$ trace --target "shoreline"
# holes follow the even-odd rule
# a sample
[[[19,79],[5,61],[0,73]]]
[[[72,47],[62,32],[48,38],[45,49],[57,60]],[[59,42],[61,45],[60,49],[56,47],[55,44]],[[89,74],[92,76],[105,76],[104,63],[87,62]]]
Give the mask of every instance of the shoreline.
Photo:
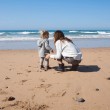
[[[35,41],[0,41],[0,50],[37,50],[37,40]],[[110,47],[110,39],[72,39],[75,44],[80,48],[99,48],[102,47],[100,48],[106,47]],[[50,45],[54,50],[55,47],[53,41],[54,40],[50,40],[49,45],[50,43]]]

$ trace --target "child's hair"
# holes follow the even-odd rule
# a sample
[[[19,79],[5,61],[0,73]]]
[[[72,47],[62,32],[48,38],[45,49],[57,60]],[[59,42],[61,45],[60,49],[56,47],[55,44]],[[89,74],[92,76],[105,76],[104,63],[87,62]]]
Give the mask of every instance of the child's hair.
[[[47,31],[41,31],[41,37],[44,38],[48,38],[49,36],[49,32]]]

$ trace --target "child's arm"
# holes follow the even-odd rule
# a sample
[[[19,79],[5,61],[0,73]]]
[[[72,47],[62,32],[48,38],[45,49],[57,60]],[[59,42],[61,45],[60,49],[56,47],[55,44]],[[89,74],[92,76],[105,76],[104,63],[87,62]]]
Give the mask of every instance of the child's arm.
[[[38,40],[37,42],[37,46],[40,47],[42,47],[42,43],[41,40]]]
[[[50,47],[49,42],[47,39],[45,42],[45,48],[50,51],[52,51],[54,50]]]

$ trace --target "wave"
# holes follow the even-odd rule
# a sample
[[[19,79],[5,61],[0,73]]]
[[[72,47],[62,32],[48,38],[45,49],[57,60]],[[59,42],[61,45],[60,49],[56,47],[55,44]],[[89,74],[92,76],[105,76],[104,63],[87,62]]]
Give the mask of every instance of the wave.
[[[0,41],[37,41],[39,39],[41,38],[33,37],[9,37],[5,38],[7,37],[2,37],[1,39],[0,37]],[[52,40],[53,38],[54,37],[50,37],[49,40]]]
[[[66,37],[70,38],[81,39],[86,39],[91,38],[89,39],[96,38],[100,38],[98,39],[105,38],[110,38],[110,36],[106,35],[107,36],[103,35],[83,35],[75,36],[71,36],[67,35]]]
[[[0,38],[0,41],[34,41],[39,39],[40,38],[36,38],[26,37],[15,37],[17,38],[13,37],[11,38]]]
[[[54,34],[54,32],[49,32],[49,34]]]
[[[18,34],[22,34],[25,35],[30,34],[34,34],[38,32],[31,32],[25,31],[23,32],[18,32]]]
[[[82,32],[80,33],[91,34],[96,34],[98,32],[92,32],[88,31],[86,32]]]
[[[4,36],[6,37],[0,37],[0,41],[36,41],[40,38],[38,37],[8,37]],[[88,39],[100,38],[98,39],[105,38],[109,38],[110,40],[110,35],[83,35],[75,36],[67,35],[66,37],[70,38],[71,40],[71,38],[76,39],[87,39],[90,38]],[[49,37],[49,40],[53,40],[53,37]]]
[[[41,31],[36,32],[40,34],[43,32]],[[54,34],[54,32],[49,32],[49,34]]]
[[[2,35],[6,32],[0,32],[0,35]]]
[[[99,34],[106,35],[110,35],[110,32],[98,31],[96,32]]]
[[[69,33],[74,33],[79,31],[69,31]]]

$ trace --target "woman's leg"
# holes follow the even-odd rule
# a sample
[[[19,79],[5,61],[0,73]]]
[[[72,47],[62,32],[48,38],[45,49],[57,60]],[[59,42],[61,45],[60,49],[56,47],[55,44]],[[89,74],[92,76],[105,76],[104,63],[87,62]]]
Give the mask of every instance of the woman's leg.
[[[64,69],[64,64],[62,62],[62,57],[61,59],[57,59],[59,65],[57,69],[55,70],[59,71],[62,71],[63,73]]]
[[[75,60],[72,64],[72,66],[70,70],[77,71],[79,64],[81,61],[82,60],[78,61],[80,60]]]
[[[79,64],[81,61],[82,60],[73,60],[75,59],[71,57],[67,57],[63,59],[70,64],[72,64],[72,67],[69,69],[72,71],[77,71]]]

